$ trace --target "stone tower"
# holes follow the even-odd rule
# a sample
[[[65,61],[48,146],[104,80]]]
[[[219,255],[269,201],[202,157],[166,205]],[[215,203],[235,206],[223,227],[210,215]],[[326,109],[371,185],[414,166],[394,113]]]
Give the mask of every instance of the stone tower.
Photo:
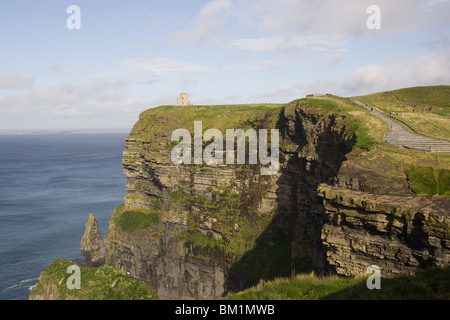
[[[182,93],[181,92],[180,97],[177,98],[177,106],[185,106],[192,105],[191,101],[188,100],[188,93]]]

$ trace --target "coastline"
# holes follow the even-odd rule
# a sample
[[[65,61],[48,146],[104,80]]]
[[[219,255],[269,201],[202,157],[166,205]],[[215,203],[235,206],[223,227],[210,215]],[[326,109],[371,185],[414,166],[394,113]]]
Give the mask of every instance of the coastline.
[[[58,134],[98,134],[119,133],[129,133],[131,129],[71,129],[67,130],[67,129],[43,130],[0,130],[0,135],[35,135]]]

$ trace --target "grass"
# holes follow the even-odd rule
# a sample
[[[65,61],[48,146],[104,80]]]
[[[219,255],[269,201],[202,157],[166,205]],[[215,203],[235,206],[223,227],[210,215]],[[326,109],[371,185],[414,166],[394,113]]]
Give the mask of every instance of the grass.
[[[354,97],[358,99],[366,100],[376,102],[383,102],[398,103],[400,102],[426,105],[431,106],[437,106],[445,108],[450,108],[450,103],[449,99],[450,93],[450,86],[446,85],[436,86],[414,87],[384,92],[377,93],[369,95]]]
[[[59,300],[159,300],[155,291],[144,284],[133,279],[122,271],[108,266],[104,266],[96,268],[88,268],[80,267],[80,276],[81,284],[80,289],[68,289],[67,281],[72,274],[67,272],[68,267],[74,265],[73,262],[63,259],[58,259],[50,264],[47,268],[43,270],[40,276],[40,280],[30,295],[40,294],[45,290],[52,287],[57,291]]]
[[[114,210],[112,218],[114,222],[124,230],[131,232],[140,231],[148,228],[153,225],[157,224],[159,221],[159,215],[157,210],[136,209],[134,210],[125,210],[125,206],[121,205]]]
[[[276,121],[283,105],[281,104],[251,104],[247,105],[226,105],[204,106],[163,106],[146,110],[140,116],[140,121],[136,123],[130,135],[139,135],[145,138],[149,134],[166,135],[170,137],[171,133],[176,129],[183,128],[193,132],[194,121],[202,121],[203,131],[210,128],[215,128],[224,132],[225,129],[235,129],[240,128],[245,129],[255,127],[252,125],[265,119],[266,128],[275,128]]]
[[[347,161],[356,161],[363,164],[371,170],[387,178],[397,177],[399,179],[405,179],[407,176],[407,181],[411,190],[418,195],[427,196],[433,196],[450,197],[450,183],[449,179],[450,161],[450,155],[446,154],[434,154],[406,149],[402,149],[386,144],[377,144],[372,150],[356,155]]]
[[[438,139],[449,140],[450,134],[450,110],[446,111],[436,112],[413,112],[403,113],[395,116],[395,118],[407,124],[411,128],[420,133],[424,135]]]
[[[354,97],[363,101],[387,114],[394,113],[394,117],[406,124],[418,133],[438,139],[450,141],[450,86],[430,86],[426,87],[416,87],[378,93],[365,96]]]
[[[179,234],[178,239],[184,242],[188,242],[192,243],[201,248],[210,248],[219,247],[223,246],[223,241],[214,239],[211,233],[207,234],[204,234],[200,232],[193,232],[195,233],[191,233]]]
[[[423,104],[430,105],[438,106],[446,108],[450,108],[450,86],[446,85],[440,86],[413,87],[409,88],[401,89],[393,91],[398,100],[406,102],[411,102]]]
[[[328,277],[319,277],[313,274],[306,274],[298,275],[293,279],[281,278],[270,281],[262,281],[256,286],[241,292],[230,294],[223,299],[228,300],[373,300],[396,300],[441,299],[446,300],[450,299],[450,267],[443,269],[432,269],[420,272],[411,276],[399,276],[395,278],[383,278],[383,274],[381,274],[381,290],[369,290],[366,284],[367,276],[348,278],[334,276]]]
[[[411,182],[410,183],[411,190],[415,192],[418,196],[450,196],[450,170],[442,169],[436,169],[432,167],[426,167],[414,166],[407,171],[408,178]]]

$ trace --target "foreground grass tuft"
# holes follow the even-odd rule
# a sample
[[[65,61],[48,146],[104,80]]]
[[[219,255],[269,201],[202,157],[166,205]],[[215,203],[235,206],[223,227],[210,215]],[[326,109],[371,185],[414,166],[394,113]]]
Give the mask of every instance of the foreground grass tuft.
[[[367,277],[344,278],[336,276],[328,277],[319,277],[313,274],[303,275],[298,275],[293,279],[278,279],[271,281],[262,281],[256,286],[244,291],[226,296],[224,300],[408,300],[412,299],[417,300],[446,300],[450,299],[450,267],[443,269],[432,269],[420,272],[413,276],[402,276],[394,278],[381,278],[381,290],[369,290],[366,285]]]
[[[450,170],[442,169],[439,170],[431,167],[424,167],[414,166],[406,172],[411,183],[410,184],[411,190],[415,192],[418,196],[443,196],[450,197]]]
[[[144,284],[133,279],[122,271],[108,266],[104,266],[96,268],[88,268],[80,267],[80,271],[81,289],[68,289],[67,282],[71,274],[67,272],[67,268],[75,263],[62,259],[58,259],[50,264],[47,268],[43,270],[40,276],[40,280],[31,294],[31,296],[40,294],[52,287],[52,291],[57,292],[58,300],[160,300],[155,291]]]
[[[119,226],[124,230],[131,232],[143,230],[159,222],[159,214],[157,209],[151,210],[143,209],[125,210],[124,203],[115,209],[112,216],[112,220]]]

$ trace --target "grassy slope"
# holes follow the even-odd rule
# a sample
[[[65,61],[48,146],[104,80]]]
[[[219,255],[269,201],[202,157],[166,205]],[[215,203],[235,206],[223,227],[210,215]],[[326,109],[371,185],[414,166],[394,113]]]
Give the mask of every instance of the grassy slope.
[[[159,213],[157,209],[148,210],[142,209],[135,209],[131,211],[125,211],[124,203],[116,208],[113,212],[111,219],[119,226],[124,230],[131,232],[133,232],[145,229],[159,222]]]
[[[356,131],[358,138],[355,149],[348,156],[348,161],[356,160],[382,175],[388,178],[395,176],[400,177],[407,177],[409,181],[411,190],[420,196],[439,196],[450,197],[450,155],[444,154],[434,154],[398,148],[394,147],[382,142],[383,136],[390,130],[388,125],[365,109],[347,99],[334,96],[321,97],[302,99],[313,105],[317,106],[325,110],[329,113],[334,113],[346,116],[351,118],[351,122],[357,127]],[[377,94],[378,99],[392,99]],[[434,102],[441,101],[435,98]]]
[[[158,300],[157,294],[143,283],[136,281],[121,271],[108,266],[104,266],[96,268],[88,268],[80,267],[80,272],[81,288],[69,290],[67,286],[67,281],[72,274],[67,272],[67,268],[75,263],[62,259],[58,259],[50,264],[47,268],[42,271],[39,282],[30,295],[40,294],[44,289],[44,285],[48,287],[53,286],[57,288],[59,300]]]
[[[427,87],[418,87],[408,88],[364,96],[354,97],[363,101],[387,114],[394,113],[396,118],[402,121],[419,133],[438,139],[450,141],[450,86],[431,86]],[[432,107],[432,112],[427,110]]]
[[[402,276],[395,278],[384,279],[381,273],[381,290],[369,290],[366,284],[367,276],[351,278],[331,277],[318,277],[312,274],[306,275],[299,275],[292,279],[278,279],[271,281],[261,281],[257,286],[235,294],[230,294],[223,299],[228,300],[318,300],[322,299],[331,300],[366,300],[375,299],[379,300],[384,299],[390,300],[429,299],[442,299],[446,300],[450,299],[450,268],[422,271],[413,276]]]

